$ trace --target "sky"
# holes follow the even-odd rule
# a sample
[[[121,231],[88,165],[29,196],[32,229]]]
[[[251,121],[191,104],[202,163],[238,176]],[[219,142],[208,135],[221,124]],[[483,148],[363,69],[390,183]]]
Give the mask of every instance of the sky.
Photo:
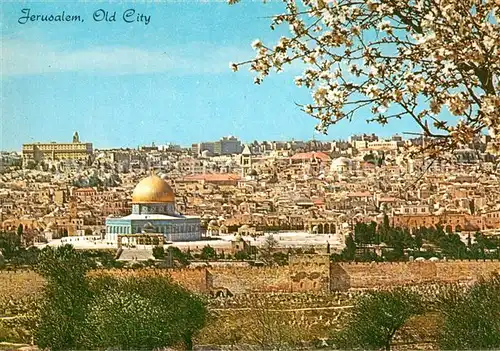
[[[107,1],[97,2],[1,2],[1,95],[0,150],[20,150],[23,142],[70,142],[74,131],[78,131],[82,141],[94,143],[94,148],[135,147],[140,145],[174,143],[187,146],[197,142],[217,140],[223,136],[234,135],[246,142],[257,140],[332,140],[345,139],[355,133],[376,133],[383,136],[414,130],[414,126],[399,120],[386,126],[367,124],[364,118],[330,127],[326,136],[317,133],[314,128],[317,122],[299,109],[295,103],[311,102],[310,91],[294,86],[293,79],[302,72],[296,67],[271,75],[260,85],[253,84],[253,74],[246,69],[233,73],[228,63],[244,61],[255,57],[250,43],[257,38],[266,43],[274,42],[287,28],[272,32],[269,27],[270,21],[268,17],[281,11],[282,3],[251,1],[231,6],[224,2],[187,0],[148,3]],[[50,22],[20,20],[29,9],[29,15],[49,15],[80,16],[80,21]],[[101,18],[104,11],[110,20],[114,12],[116,21],[95,20]],[[124,23],[123,14],[127,10],[134,15],[127,18],[133,23]],[[145,24],[145,16],[149,16],[149,23]]]

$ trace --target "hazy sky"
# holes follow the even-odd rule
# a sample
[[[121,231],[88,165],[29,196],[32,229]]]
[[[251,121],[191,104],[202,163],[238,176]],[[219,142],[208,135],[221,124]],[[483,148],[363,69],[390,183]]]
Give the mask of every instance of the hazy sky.
[[[316,134],[314,128],[316,121],[299,110],[293,102],[310,103],[310,93],[307,89],[294,87],[293,78],[301,73],[297,68],[269,77],[261,86],[253,85],[253,75],[246,69],[233,74],[228,64],[252,58],[254,54],[250,44],[256,38],[269,42],[285,32],[271,32],[267,16],[280,12],[280,3],[263,4],[257,0],[231,6],[223,2],[177,1],[144,4],[103,1],[74,4],[67,2],[1,2],[2,51],[1,70],[1,131],[0,150],[20,150],[22,143],[37,141],[70,141],[74,130],[79,132],[81,140],[94,142],[95,147],[114,147],[173,142],[188,145],[194,142],[216,140],[225,135],[237,135],[244,141],[262,140],[310,139],[314,138],[328,140],[345,138],[354,133],[373,132],[385,135],[412,130],[413,126],[399,122],[386,127],[366,123],[363,119],[331,127],[327,137]],[[30,15],[79,15],[83,22],[54,22],[30,21],[21,25],[24,9],[29,9]],[[143,22],[125,23],[122,16],[126,9],[135,9],[133,19],[142,16],[151,16],[147,25]],[[108,12],[108,19],[116,11],[115,22],[95,21],[92,14],[101,9]]]

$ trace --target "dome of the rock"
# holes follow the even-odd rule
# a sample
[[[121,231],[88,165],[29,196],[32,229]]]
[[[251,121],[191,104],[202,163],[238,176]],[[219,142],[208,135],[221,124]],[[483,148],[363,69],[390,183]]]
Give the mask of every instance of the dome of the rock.
[[[138,183],[133,192],[132,197],[132,203],[138,204],[155,203],[169,203],[175,201],[175,196],[174,192],[167,182],[158,176],[156,175],[152,175],[146,178],[145,178]]]

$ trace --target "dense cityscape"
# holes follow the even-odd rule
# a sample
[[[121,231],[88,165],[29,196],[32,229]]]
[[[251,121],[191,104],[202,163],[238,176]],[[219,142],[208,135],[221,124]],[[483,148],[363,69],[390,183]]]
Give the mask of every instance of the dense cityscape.
[[[22,152],[2,153],[1,176],[1,226],[6,232],[22,228],[24,244],[56,244],[81,237],[95,245],[116,245],[116,241],[106,240],[106,222],[132,213],[132,191],[142,179],[152,175],[166,182],[172,191],[173,213],[198,218],[197,237],[218,237],[225,239],[236,232],[250,238],[249,245],[260,244],[258,238],[272,232],[283,232],[281,247],[326,247],[327,243],[340,250],[359,223],[383,223],[385,216],[392,227],[404,228],[412,233],[419,228],[441,226],[446,233],[460,233],[465,243],[469,234],[478,232],[493,238],[500,228],[500,200],[498,157],[491,149],[489,138],[485,136],[472,145],[456,150],[440,160],[427,160],[409,157],[405,151],[411,145],[426,142],[422,139],[406,140],[397,135],[385,140],[374,135],[354,135],[346,141],[266,141],[243,144],[237,137],[223,137],[219,141],[198,143],[186,148],[171,144],[142,146],[136,149],[93,150],[92,143],[81,143],[76,131],[72,143],[40,143],[24,144]],[[182,237],[171,236],[166,239],[183,248]],[[223,251],[224,240],[217,240],[211,245]],[[310,239],[299,234],[327,234],[326,239],[314,236]],[[171,230],[166,225],[156,229],[165,234]],[[143,229],[138,229],[124,234],[140,233]],[[190,250],[202,247],[190,245]]]
[[[499,157],[487,136],[437,159],[411,157],[408,150],[427,141],[423,138],[407,140],[398,135],[386,140],[373,135],[352,135],[347,141],[256,141],[245,144],[233,136],[185,147],[171,144],[141,146],[137,148],[94,149],[92,142],[82,142],[76,131],[69,143],[43,142],[24,144],[21,152],[2,152],[0,202],[2,265],[8,271],[21,269],[20,273],[3,275],[8,287],[2,297],[3,320],[13,318],[18,324],[3,326],[6,341],[23,342],[27,310],[44,283],[31,269],[38,273],[47,255],[59,255],[70,245],[103,269],[133,269],[127,273],[143,269],[165,269],[170,278],[190,290],[211,296],[209,311],[218,315],[217,323],[206,326],[195,341],[210,349],[227,344],[235,337],[245,343],[265,345],[303,345],[328,347],[327,331],[344,319],[352,300],[363,290],[412,285],[424,292],[426,297],[439,295],[439,289],[433,285],[475,281],[477,272],[484,274],[497,271],[500,254],[500,214]],[[278,327],[269,335],[262,334],[268,323],[277,323],[274,318],[237,312],[246,308],[262,312],[275,307],[290,309],[292,323]],[[434,327],[418,320],[411,328],[418,334],[411,347],[424,348]],[[401,262],[404,266],[371,266],[378,262]],[[394,340],[409,344],[405,336],[397,336]],[[147,341],[137,338],[130,341],[132,346]],[[285,340],[277,340],[276,332],[287,334]],[[234,330],[244,325],[254,332]],[[191,335],[184,347],[194,347]]]

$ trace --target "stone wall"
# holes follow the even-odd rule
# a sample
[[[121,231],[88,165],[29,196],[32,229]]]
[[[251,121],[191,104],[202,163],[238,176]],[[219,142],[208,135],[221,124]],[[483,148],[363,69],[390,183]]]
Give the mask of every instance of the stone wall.
[[[226,288],[232,293],[263,292],[291,292],[289,266],[281,266],[279,267],[217,267],[209,268],[210,279],[213,289]]]
[[[226,288],[233,294],[261,292],[265,293],[276,292],[289,293],[293,292],[326,293],[330,291],[345,291],[349,289],[365,289],[404,285],[413,285],[433,283],[471,282],[495,272],[500,273],[500,261],[469,261],[378,263],[330,263],[326,255],[304,255],[290,258],[290,266],[268,267],[211,267],[176,269],[147,269],[135,270],[123,269],[96,271],[90,274],[106,272],[115,275],[148,274],[154,273],[169,275],[172,279],[188,289],[202,293],[208,293]],[[10,296],[27,295],[40,291],[44,284],[44,279],[32,271],[22,270],[20,271],[0,271],[0,296]]]
[[[211,284],[209,280],[209,274],[206,268],[202,267],[203,268],[185,269],[140,269],[136,270],[126,269],[116,269],[93,271],[90,274],[109,274],[113,276],[126,276],[141,275],[156,274],[170,276],[174,282],[178,283],[189,290],[201,293],[209,293],[210,291]]]
[[[326,292],[330,291],[330,259],[329,255],[294,255],[289,257],[289,265],[291,292]]]
[[[209,279],[210,277],[209,273],[206,268],[201,268],[197,269],[191,269],[173,270],[169,272],[173,280],[177,282],[186,288],[190,290],[202,293],[206,293],[210,292],[211,285],[212,285]]]
[[[296,292],[323,293],[331,291],[345,291],[349,289],[365,289],[394,286],[457,282],[471,282],[495,272],[500,273],[500,261],[463,261],[375,263],[330,263],[327,255],[302,255],[290,257],[290,263],[288,267],[238,267],[208,268],[207,290],[225,288],[233,293],[270,292]]]
[[[436,275],[439,281],[447,282],[476,280],[481,276],[487,276],[495,272],[500,274],[500,260],[495,261],[454,261],[452,266],[446,262],[436,262]]]
[[[331,290],[345,290],[351,288],[368,288],[385,287],[399,285],[407,285],[424,284],[434,282],[459,282],[474,281],[482,276],[486,276],[494,272],[500,273],[500,261],[464,261],[432,262],[425,262],[372,263],[332,263],[330,272]]]
[[[209,293],[211,287],[210,276],[206,268],[196,268],[192,269],[141,269],[137,270],[125,269],[94,270],[89,273],[90,275],[101,274],[109,274],[113,276],[146,275],[152,273],[169,276],[176,282],[190,290],[202,293]],[[28,295],[40,292],[45,284],[45,279],[35,272],[31,270],[24,269],[15,271],[4,270],[0,270],[0,296],[12,296],[19,297],[24,295]]]

